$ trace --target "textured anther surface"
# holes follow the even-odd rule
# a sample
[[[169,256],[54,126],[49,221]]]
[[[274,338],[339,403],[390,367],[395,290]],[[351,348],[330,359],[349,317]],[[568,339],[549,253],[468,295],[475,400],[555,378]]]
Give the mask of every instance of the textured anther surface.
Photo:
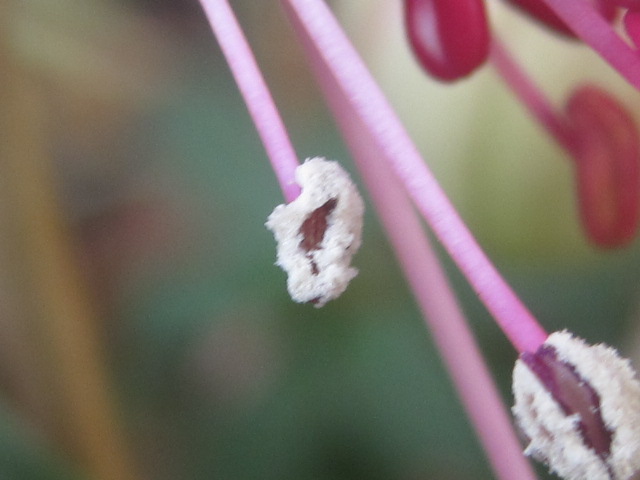
[[[357,275],[357,270],[350,266],[351,259],[360,246],[364,204],[355,186],[344,169],[336,162],[317,157],[308,160],[296,169],[296,181],[302,189],[300,196],[289,204],[277,206],[268,219],[266,226],[274,233],[278,246],[276,263],[288,273],[287,288],[293,300],[302,303],[312,303],[319,308],[328,301],[336,298],[343,293],[351,279]]]
[[[551,470],[567,480],[628,480],[640,467],[640,385],[628,361],[620,357],[614,349],[605,345],[590,345],[566,331],[552,333],[539,352],[552,348],[555,352],[556,361],[561,362],[594,391],[598,401],[594,402],[594,413],[600,413],[606,429],[612,436],[608,454],[598,453],[586,438],[580,413],[567,414],[558,398],[557,385],[533,372],[524,360],[518,360],[514,369],[513,386],[515,401],[513,411],[517,421],[530,441],[524,452],[548,464]]]

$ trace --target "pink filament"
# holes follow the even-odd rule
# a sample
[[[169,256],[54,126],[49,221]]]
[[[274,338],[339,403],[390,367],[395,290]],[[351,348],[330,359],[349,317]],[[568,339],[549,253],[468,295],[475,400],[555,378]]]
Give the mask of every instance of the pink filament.
[[[342,127],[342,131],[371,194],[375,205],[405,276],[422,311],[423,315],[468,415],[475,429],[497,478],[501,480],[534,480],[536,476],[524,455],[508,414],[504,406],[481,353],[435,253],[428,240],[408,198],[392,172],[375,147],[366,129],[348,113],[348,102],[341,101],[340,93],[331,93],[338,104],[333,110]]]
[[[568,150],[572,148],[574,138],[569,130],[567,121],[559,115],[544,94],[521,68],[498,38],[494,36],[492,43],[491,54],[490,58],[497,71],[503,79],[506,84],[526,107],[533,116],[561,146]]]
[[[204,10],[246,104],[266,150],[272,166],[287,202],[294,200],[300,194],[300,188],[295,182],[295,170],[299,164],[297,157],[281,119],[244,35],[229,5],[227,0],[200,0]]]

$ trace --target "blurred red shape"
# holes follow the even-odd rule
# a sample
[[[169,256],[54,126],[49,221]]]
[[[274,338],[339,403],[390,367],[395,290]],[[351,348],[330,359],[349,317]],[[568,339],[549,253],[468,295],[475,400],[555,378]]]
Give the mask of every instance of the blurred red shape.
[[[637,232],[640,195],[640,140],[634,120],[624,107],[614,98],[599,88],[591,86],[583,86],[575,91],[569,99],[566,108],[575,142],[573,147],[580,209],[582,219],[590,240],[601,247],[616,247],[629,242]]]
[[[483,0],[405,0],[405,19],[409,41],[418,60],[431,76],[443,81],[453,81],[467,76],[485,62],[489,53],[490,34]]]

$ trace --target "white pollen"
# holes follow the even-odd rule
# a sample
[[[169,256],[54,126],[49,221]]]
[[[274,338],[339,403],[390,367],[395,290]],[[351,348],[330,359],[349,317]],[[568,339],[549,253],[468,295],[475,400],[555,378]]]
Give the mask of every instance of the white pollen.
[[[590,447],[585,445],[578,423],[580,419],[579,414],[567,415],[539,379],[521,359],[516,362],[513,375],[513,389],[515,400],[513,411],[517,422],[530,441],[524,452],[547,464],[551,470],[566,480],[629,480],[640,468],[640,384],[628,360],[621,358],[615,349],[603,344],[590,345],[566,331],[552,333],[544,343],[555,348],[558,360],[572,365],[580,377],[590,384],[599,397],[602,420],[611,434],[612,440],[608,457],[604,460]]]
[[[346,171],[336,162],[317,157],[305,161],[295,172],[296,181],[301,188],[301,194],[293,202],[277,206],[268,218],[265,226],[273,232],[277,243],[277,263],[288,275],[287,286],[289,293],[294,301],[302,303],[312,302],[317,308],[342,294],[350,281],[358,274],[357,269],[350,266],[351,259],[361,245],[364,205],[361,197]]]

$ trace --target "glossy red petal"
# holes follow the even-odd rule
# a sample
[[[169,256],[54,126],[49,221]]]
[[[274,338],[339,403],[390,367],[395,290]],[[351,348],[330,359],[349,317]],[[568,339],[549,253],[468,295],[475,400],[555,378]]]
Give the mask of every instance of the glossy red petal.
[[[417,58],[430,75],[442,81],[453,81],[467,76],[485,62],[489,53],[490,34],[483,0],[405,0],[405,19],[410,43]]]
[[[566,109],[571,128],[575,136],[574,155],[577,177],[578,194],[582,220],[590,239],[595,243],[604,247],[615,247],[629,242],[635,235],[638,225],[638,210],[640,203],[640,138],[633,118],[618,101],[602,90],[592,86],[585,86],[575,91],[568,101]]]

